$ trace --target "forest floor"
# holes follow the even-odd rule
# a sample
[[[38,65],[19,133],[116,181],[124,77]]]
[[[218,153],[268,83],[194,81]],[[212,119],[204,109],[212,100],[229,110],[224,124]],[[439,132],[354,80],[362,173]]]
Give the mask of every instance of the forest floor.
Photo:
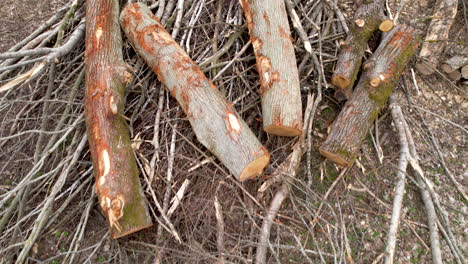
[[[181,117],[176,101],[167,93],[158,92],[164,88],[148,68],[142,65],[130,45],[124,40],[124,58],[136,71],[134,81],[127,90],[127,111],[133,145],[142,173],[141,178],[156,224],[150,228],[118,240],[110,239],[106,219],[100,210],[93,190],[94,180],[88,146],[83,150],[54,201],[49,219],[32,247],[27,263],[219,263],[253,263],[263,217],[280,184],[271,186],[265,193],[259,194],[259,189],[291,151],[296,139],[273,137],[262,132],[261,111],[258,96],[258,78],[251,46],[214,82],[236,108],[271,154],[271,163],[257,180],[238,183],[196,139],[187,120]],[[344,104],[334,99],[330,80],[339,50],[338,43],[345,35],[338,19],[324,1],[294,1],[301,21],[309,33],[314,31],[306,18],[319,8],[321,33],[327,37],[314,43],[315,34],[309,35],[314,50],[322,49],[326,82],[322,88],[323,98],[317,110],[311,134],[311,147],[304,157],[298,174],[292,180],[292,190],[280,209],[272,228],[267,263],[374,263],[385,250],[395,188],[400,145],[389,109],[385,108],[363,144],[358,162],[346,171],[320,156],[318,148],[325,139],[330,126]],[[57,64],[55,87],[50,99],[44,100],[48,81],[47,71],[35,79],[0,95],[0,200],[16,188],[25,176],[31,172],[37,162],[34,158],[38,134],[27,132],[41,129],[44,118],[44,104],[50,104],[46,119],[45,143],[56,135],[62,136],[68,128],[53,132],[66,106],[71,105],[67,125],[75,124],[73,129],[34,174],[35,182],[28,187],[29,193],[23,197],[0,233],[0,264],[14,263],[28,237],[64,165],[68,164],[85,132],[85,124],[81,121],[83,110],[84,82],[79,85],[77,94],[69,101],[69,93],[83,66],[84,42]],[[417,54],[406,69],[395,91],[415,141],[422,169],[427,177],[435,184],[434,188],[447,212],[455,238],[464,257],[468,249],[467,203],[449,178],[450,173],[465,189],[468,183],[467,144],[468,80],[460,78],[453,80],[440,70],[428,76],[419,73],[414,66],[419,60]],[[225,53],[217,59],[218,66],[202,69],[211,79],[248,43],[249,38],[238,0],[205,1],[186,1],[180,32],[176,39],[196,63],[201,63],[214,54],[213,42],[220,48],[238,31],[244,32]],[[427,217],[419,189],[413,181],[414,174],[409,168],[394,263],[432,263]],[[26,37],[69,1],[61,0],[48,1],[3,0],[0,4],[0,54]],[[405,1],[397,22],[412,24],[423,37],[431,20],[435,0]],[[461,2],[440,63],[455,55],[465,55],[468,39],[465,3]],[[317,73],[311,60],[306,59],[303,44],[291,25],[299,71],[304,105],[308,95],[316,93]],[[167,190],[171,196],[178,191],[185,181],[188,185],[181,203],[170,219],[181,239],[181,244],[166,230],[154,203],[163,199]],[[220,252],[216,242],[218,233],[214,202],[216,198],[221,205],[225,223],[224,238],[225,252]],[[340,0],[337,5],[349,22],[357,7],[354,1]],[[457,263],[444,237],[439,234],[444,263]],[[153,143],[156,114],[159,108],[161,115],[158,150]],[[0,204],[0,225],[12,203],[14,195],[5,205]],[[390,11],[395,16],[401,1],[389,0]],[[159,156],[152,175],[148,175],[150,162],[156,152]],[[6,76],[0,75],[0,86],[17,75],[18,71]],[[170,154],[171,136],[176,131],[174,155]],[[374,49],[379,36],[374,36],[369,49]],[[221,16],[216,16],[218,1],[222,3]],[[169,171],[175,179],[168,185],[166,179]],[[315,217],[319,219],[314,228],[310,226]],[[213,37],[215,31],[220,32],[218,39]],[[168,28],[173,27],[170,15]],[[150,5],[159,1],[144,1]],[[380,147],[383,155],[376,153]]]

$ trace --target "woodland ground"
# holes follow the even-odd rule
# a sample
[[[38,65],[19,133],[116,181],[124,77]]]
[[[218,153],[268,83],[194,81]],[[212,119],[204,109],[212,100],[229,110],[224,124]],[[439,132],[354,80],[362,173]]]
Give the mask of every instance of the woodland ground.
[[[180,244],[158,223],[160,214],[154,209],[155,226],[125,238],[113,240],[108,236],[106,219],[100,211],[93,191],[94,181],[88,146],[84,148],[53,205],[50,220],[32,247],[28,263],[154,263],[159,258],[162,263],[218,263],[223,255],[226,262],[252,263],[262,219],[279,184],[271,186],[262,196],[257,191],[290,152],[295,139],[268,136],[261,129],[261,112],[257,93],[258,80],[252,48],[248,48],[215,82],[232,102],[272,155],[270,164],[260,179],[238,184],[217,161],[207,162],[197,168],[192,168],[211,155],[196,140],[174,99],[165,93],[160,97],[162,86],[147,68],[138,64],[137,56],[126,41],[124,59],[137,70],[135,82],[127,89],[127,112],[135,150],[142,172],[141,178],[151,207],[155,209],[154,200],[162,201],[168,189],[171,197],[187,179],[190,183],[180,205],[170,219],[182,240]],[[333,98],[333,89],[323,86],[323,99],[318,108],[312,128],[312,146],[304,157],[300,172],[292,181],[292,191],[281,207],[272,229],[268,263],[351,263],[371,263],[384,252],[393,198],[399,152],[398,138],[388,109],[383,110],[377,123],[364,142],[358,164],[350,168],[336,184],[327,199],[322,199],[340,174],[341,169],[318,155],[318,146],[325,140],[329,127],[343,105]],[[406,69],[395,91],[414,137],[422,168],[435,185],[435,189],[449,214],[453,231],[465,257],[468,249],[467,203],[449,179],[432,141],[437,142],[448,169],[465,190],[468,182],[467,155],[467,134],[468,86],[463,79],[452,81],[440,72],[425,77],[414,70],[416,56]],[[52,91],[51,98],[44,101],[48,81],[47,73],[0,96],[0,196],[12,191],[33,167],[38,134],[21,132],[41,129],[44,105],[49,103],[45,129],[52,132],[67,104],[71,106],[68,125],[82,117],[84,83],[80,85],[76,96],[68,103],[69,92],[83,64],[84,41],[72,53],[60,59],[55,80],[56,90]],[[210,79],[248,43],[248,35],[238,1],[223,0],[221,18],[216,16],[218,1],[187,1],[180,32],[176,39],[199,64],[212,55],[214,41],[220,49],[237,30],[244,32],[224,54],[217,59],[218,66],[204,69]],[[54,170],[68,163],[85,131],[83,122],[79,122],[74,130],[47,159],[46,164],[35,174],[36,180],[0,234],[0,263],[13,263],[27,238],[61,170]],[[402,220],[399,231],[395,259],[396,263],[432,263],[426,214],[419,190],[411,179],[413,173],[408,169],[410,177],[407,181]],[[26,37],[68,1],[61,0],[47,1],[3,0],[0,4],[0,53]],[[323,2],[314,8],[322,8],[321,33],[328,27],[328,39],[313,43],[316,34],[309,36],[315,50],[324,49],[323,64],[326,80],[329,84],[336,59],[338,41],[345,36],[339,21]],[[430,22],[435,0],[405,1],[398,23],[412,23],[423,36]],[[300,75],[304,105],[308,94],[316,93],[317,75],[311,60],[306,60],[303,45],[296,32],[292,29]],[[462,52],[468,42],[466,12],[462,0],[441,61]],[[219,252],[216,242],[218,232],[214,206],[215,196],[221,205],[225,223],[224,238],[225,252]],[[314,11],[307,1],[294,1],[299,3],[296,7],[302,22],[307,25],[306,16]],[[338,6],[349,20],[357,6],[354,1],[339,1]],[[159,149],[155,149],[153,142],[156,114],[161,109]],[[445,263],[456,263],[445,240],[440,235],[442,252]],[[159,156],[154,175],[148,175],[150,161],[157,152]],[[383,155],[380,162],[373,141],[378,136]],[[400,1],[389,0],[389,8],[394,15],[398,9]],[[175,153],[170,155],[171,133],[175,133]],[[168,185],[165,179],[169,170],[175,179]],[[320,220],[314,229],[310,228],[312,220],[317,215]],[[376,47],[377,35],[370,44],[371,50]],[[14,76],[15,72],[0,81],[0,85]],[[0,210],[1,218],[6,213],[7,204]],[[54,136],[46,133],[46,142]],[[307,169],[306,162],[311,162],[311,171]],[[219,38],[212,37],[215,31],[219,32]],[[173,158],[174,167],[167,166]],[[158,1],[145,1],[152,5]],[[11,139],[3,138],[19,134]],[[323,203],[323,210],[317,209]]]

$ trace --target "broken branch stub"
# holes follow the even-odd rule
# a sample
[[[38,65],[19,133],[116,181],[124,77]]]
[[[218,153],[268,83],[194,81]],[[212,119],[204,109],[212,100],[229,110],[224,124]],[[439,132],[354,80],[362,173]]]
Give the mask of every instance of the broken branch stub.
[[[257,63],[257,68],[260,78],[260,91],[262,108],[263,124],[264,130],[268,133],[281,136],[297,136],[301,134],[302,128],[302,109],[299,78],[295,55],[284,1],[254,0],[241,0],[240,2],[244,11]]]
[[[96,188],[100,205],[108,220],[113,238],[119,238],[151,226],[152,222],[145,197],[139,179],[139,174],[126,123],[123,117],[125,97],[124,92],[132,76],[126,69],[123,59],[121,34],[118,19],[119,10],[118,1],[112,0],[89,0],[86,4],[86,70],[85,115],[88,137],[96,178]]]
[[[321,146],[319,150],[322,155],[340,165],[345,166],[349,166],[354,162],[363,141],[368,131],[373,124],[379,113],[386,103],[388,98],[392,92],[398,81],[402,72],[414,53],[419,44],[419,40],[415,35],[414,29],[408,26],[395,26],[383,39],[380,45],[366,64],[365,69],[357,85],[355,90],[334,122],[331,127],[330,133],[325,141]]]
[[[373,1],[368,1],[360,6],[357,11],[352,24],[351,22],[350,30],[346,39],[341,46],[341,50],[339,54],[334,73],[332,77],[332,84],[336,87],[335,97],[341,101],[347,100],[352,95],[352,88],[356,79],[361,66],[362,60],[370,38],[373,32],[379,29],[383,31],[389,31],[393,26],[393,22],[390,20],[385,20],[385,17],[383,13],[384,7],[384,0],[375,0]]]
[[[123,30],[137,52],[148,64],[178,103],[186,114],[189,121],[198,140],[220,160],[236,178],[242,181],[256,177],[262,173],[264,168],[269,162],[269,152],[264,148],[250,129],[239,116],[230,102],[225,99],[211,81],[207,79],[201,70],[189,57],[186,53],[175,41],[149,9],[148,7],[141,3],[135,3],[127,6],[122,12],[120,18]]]

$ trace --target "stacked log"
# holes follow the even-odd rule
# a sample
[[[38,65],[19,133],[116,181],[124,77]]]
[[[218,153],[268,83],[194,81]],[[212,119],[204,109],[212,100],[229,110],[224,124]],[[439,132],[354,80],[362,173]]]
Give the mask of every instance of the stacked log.
[[[396,85],[406,65],[412,57],[419,44],[419,40],[417,39],[413,28],[403,25],[396,27],[385,35],[381,43],[370,59],[364,66],[364,70],[360,79],[354,91],[342,110],[332,125],[330,132],[326,140],[321,146],[319,150],[322,155],[340,165],[349,166],[354,162],[361,145],[369,129],[373,124],[380,112],[384,107],[393,89]]]

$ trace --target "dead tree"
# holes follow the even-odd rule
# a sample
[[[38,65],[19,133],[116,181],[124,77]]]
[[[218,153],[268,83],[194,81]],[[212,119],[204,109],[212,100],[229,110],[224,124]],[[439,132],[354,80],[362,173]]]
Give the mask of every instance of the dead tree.
[[[385,32],[390,31],[393,27],[393,21],[385,19],[385,15],[383,13],[385,0],[374,0],[372,1],[368,1],[360,6],[350,27],[350,30],[346,39],[341,45],[341,50],[338,57],[336,68],[332,77],[332,83],[336,88],[335,96],[339,101],[347,100],[351,95],[353,86],[361,66],[363,57],[372,33],[378,29]]]
[[[96,178],[96,188],[100,204],[108,220],[113,238],[118,238],[151,226],[152,222],[148,209],[146,200],[139,179],[139,173],[132,148],[129,134],[124,117],[125,88],[132,78],[123,60],[121,35],[118,21],[119,9],[118,0],[88,0],[86,6],[86,79],[85,112],[88,137]]]
[[[260,91],[262,107],[263,124],[264,130],[268,133],[281,136],[297,136],[301,134],[302,128],[302,109],[299,78],[293,45],[285,6],[284,1],[253,0],[252,1],[242,0],[240,2],[244,11],[257,63],[257,69],[260,76]]]
[[[413,28],[404,25],[396,27],[385,36],[379,46],[370,59],[364,66],[364,71],[352,95],[332,125],[330,133],[325,141],[320,148],[320,154],[340,165],[346,166],[350,166],[354,161],[360,148],[361,144],[367,133],[382,109],[386,104],[387,100],[398,81],[402,72],[406,65],[413,55],[419,43]]]
[[[232,104],[225,99],[214,84],[210,81],[164,28],[148,7],[140,3],[134,3],[126,7],[122,12],[120,19],[122,27],[126,35],[138,53],[157,75],[159,80],[164,83],[167,89],[178,102],[187,116],[197,138],[206,148],[216,155],[235,177],[241,181],[257,177],[269,162],[269,152],[264,148],[250,129],[236,112]]]

